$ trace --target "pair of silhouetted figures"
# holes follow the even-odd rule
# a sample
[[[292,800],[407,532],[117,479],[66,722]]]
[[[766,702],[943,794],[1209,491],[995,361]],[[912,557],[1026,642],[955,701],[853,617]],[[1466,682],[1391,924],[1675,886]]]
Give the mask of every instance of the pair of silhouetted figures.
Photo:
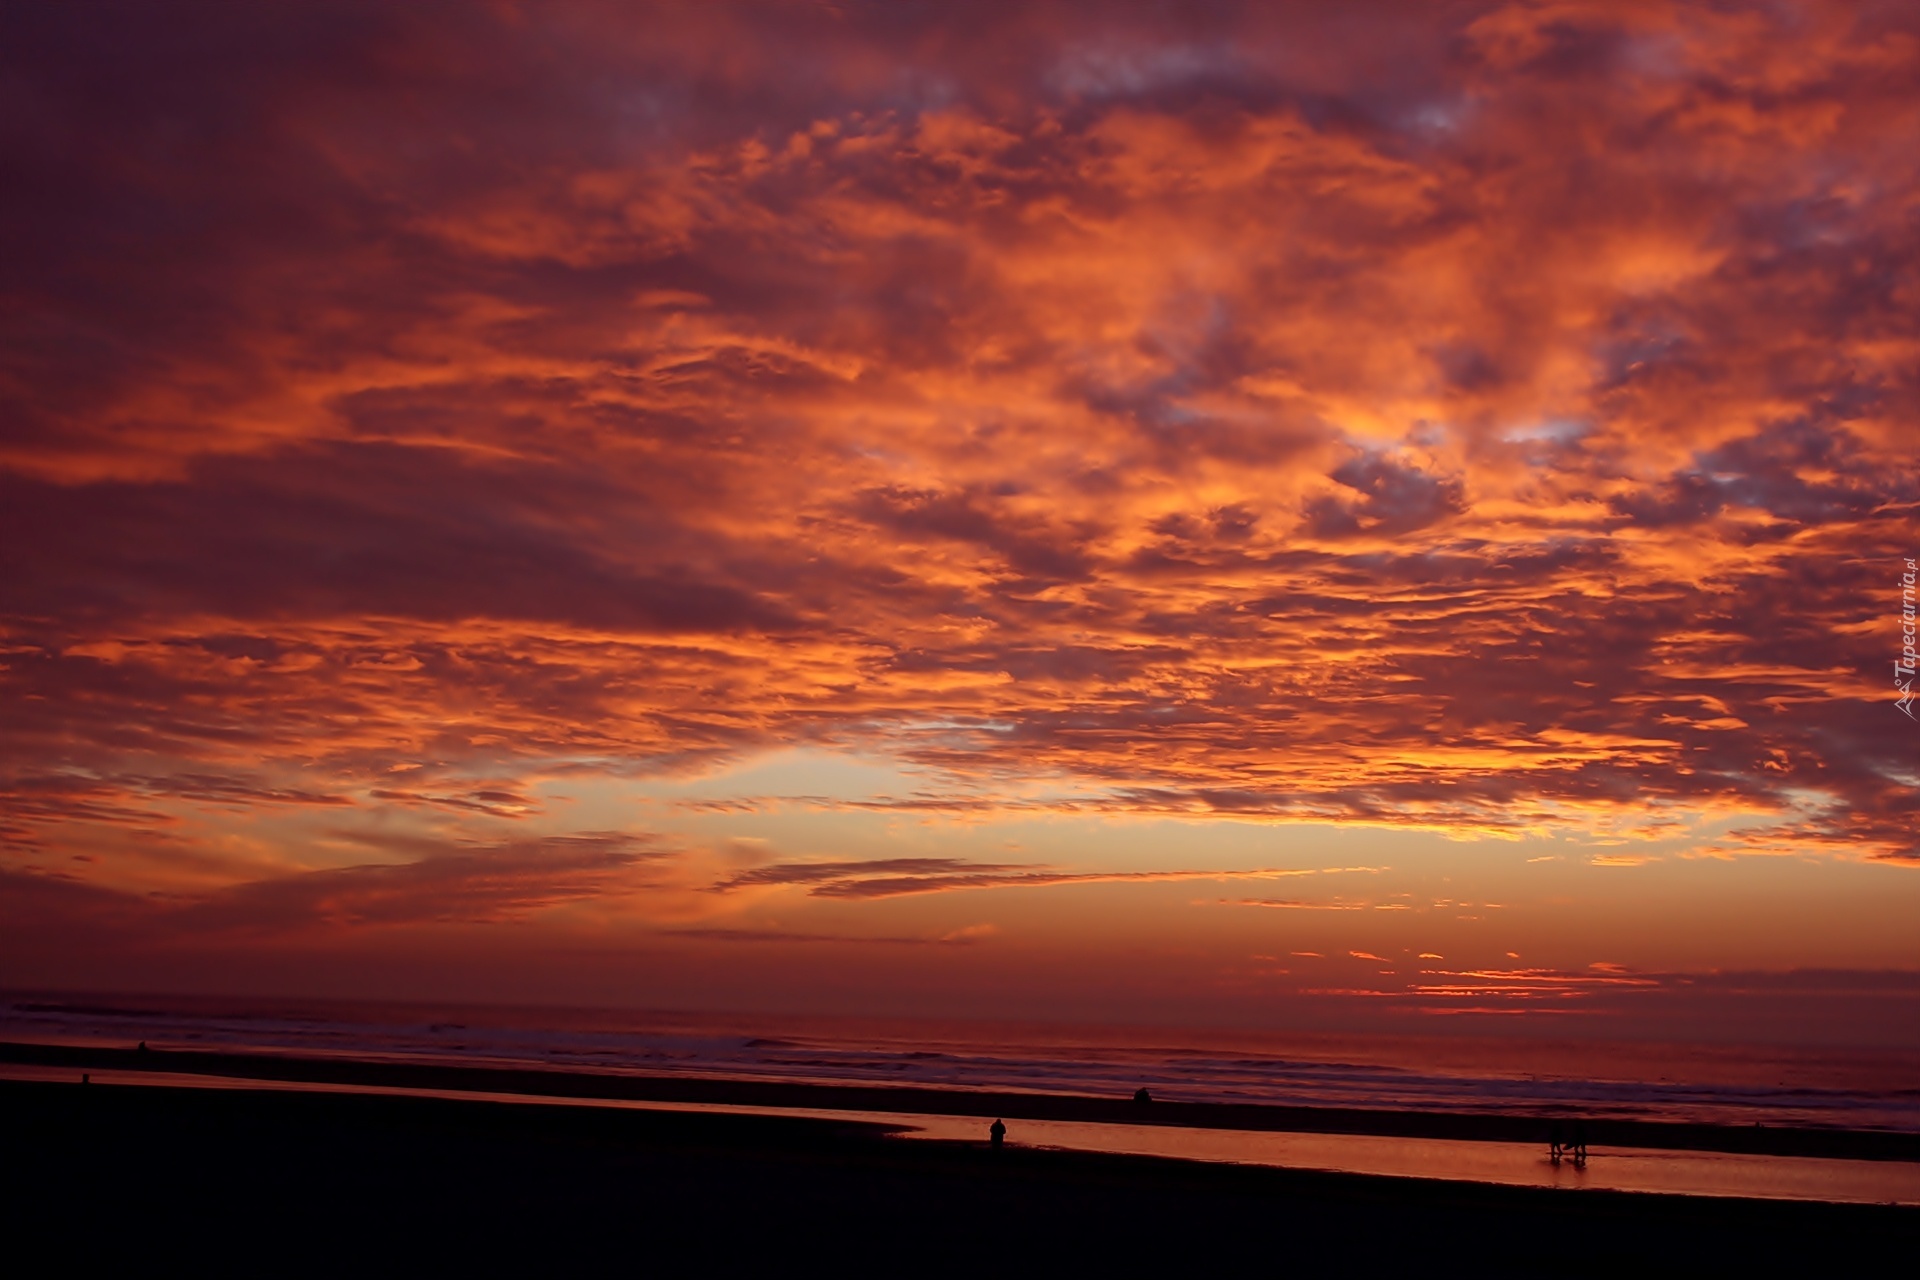
[[[1569,1126],[1554,1123],[1550,1132],[1550,1158],[1556,1162],[1565,1157],[1569,1157],[1577,1163],[1583,1163],[1587,1157],[1587,1138],[1584,1123],[1575,1122]]]

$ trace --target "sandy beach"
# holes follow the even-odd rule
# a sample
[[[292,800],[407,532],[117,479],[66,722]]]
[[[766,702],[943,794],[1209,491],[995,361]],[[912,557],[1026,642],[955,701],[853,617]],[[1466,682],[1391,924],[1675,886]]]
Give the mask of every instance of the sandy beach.
[[[1790,1204],[1506,1188],[958,1143],[893,1140],[884,1126],[756,1116],[601,1109],[331,1093],[154,1088],[0,1081],[0,1112],[9,1136],[3,1199],[8,1240],[91,1265],[192,1264],[207,1271],[496,1273],[523,1268],[697,1266],[720,1275],[773,1266],[881,1266],[918,1273],[1014,1272],[1099,1266],[1128,1273],[1165,1266],[1337,1266],[1366,1273],[1445,1264],[1487,1273],[1648,1265],[1810,1267],[1855,1271],[1875,1252],[1920,1244],[1920,1211],[1861,1205]]]

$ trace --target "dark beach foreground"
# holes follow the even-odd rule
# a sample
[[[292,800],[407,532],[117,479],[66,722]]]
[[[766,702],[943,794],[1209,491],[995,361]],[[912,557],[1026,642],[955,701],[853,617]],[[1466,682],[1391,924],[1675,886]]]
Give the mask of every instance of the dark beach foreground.
[[[911,1274],[1192,1271],[1195,1267],[1338,1268],[1346,1273],[1612,1271],[1631,1266],[1863,1272],[1873,1257],[1911,1257],[1920,1240],[1920,1211],[1887,1207],[1745,1201],[1511,1188],[890,1138],[884,1126],[731,1114],[660,1112],[357,1094],[0,1081],[5,1150],[0,1219],[11,1252],[62,1260],[63,1269],[193,1267],[197,1272],[462,1274],[620,1272],[875,1269]]]

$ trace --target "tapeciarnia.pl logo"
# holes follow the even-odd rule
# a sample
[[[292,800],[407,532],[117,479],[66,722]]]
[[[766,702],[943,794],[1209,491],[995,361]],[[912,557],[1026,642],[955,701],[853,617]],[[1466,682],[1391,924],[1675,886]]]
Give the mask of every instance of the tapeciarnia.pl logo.
[[[1907,557],[1902,578],[1902,602],[1901,623],[1903,646],[1901,655],[1894,663],[1894,683],[1899,696],[1895,707],[1911,719],[1915,719],[1913,681],[1916,668],[1916,560]]]

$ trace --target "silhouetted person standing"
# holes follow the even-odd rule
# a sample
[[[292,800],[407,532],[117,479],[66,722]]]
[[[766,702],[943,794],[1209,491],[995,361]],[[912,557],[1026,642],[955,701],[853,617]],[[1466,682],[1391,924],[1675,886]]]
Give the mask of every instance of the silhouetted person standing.
[[[1584,1162],[1587,1157],[1587,1144],[1586,1129],[1583,1122],[1576,1121],[1573,1126],[1572,1133],[1572,1146],[1574,1157],[1576,1161]]]
[[[989,1131],[991,1147],[996,1150],[1003,1147],[1006,1133],[1006,1127],[1001,1119],[997,1118],[990,1127]]]

